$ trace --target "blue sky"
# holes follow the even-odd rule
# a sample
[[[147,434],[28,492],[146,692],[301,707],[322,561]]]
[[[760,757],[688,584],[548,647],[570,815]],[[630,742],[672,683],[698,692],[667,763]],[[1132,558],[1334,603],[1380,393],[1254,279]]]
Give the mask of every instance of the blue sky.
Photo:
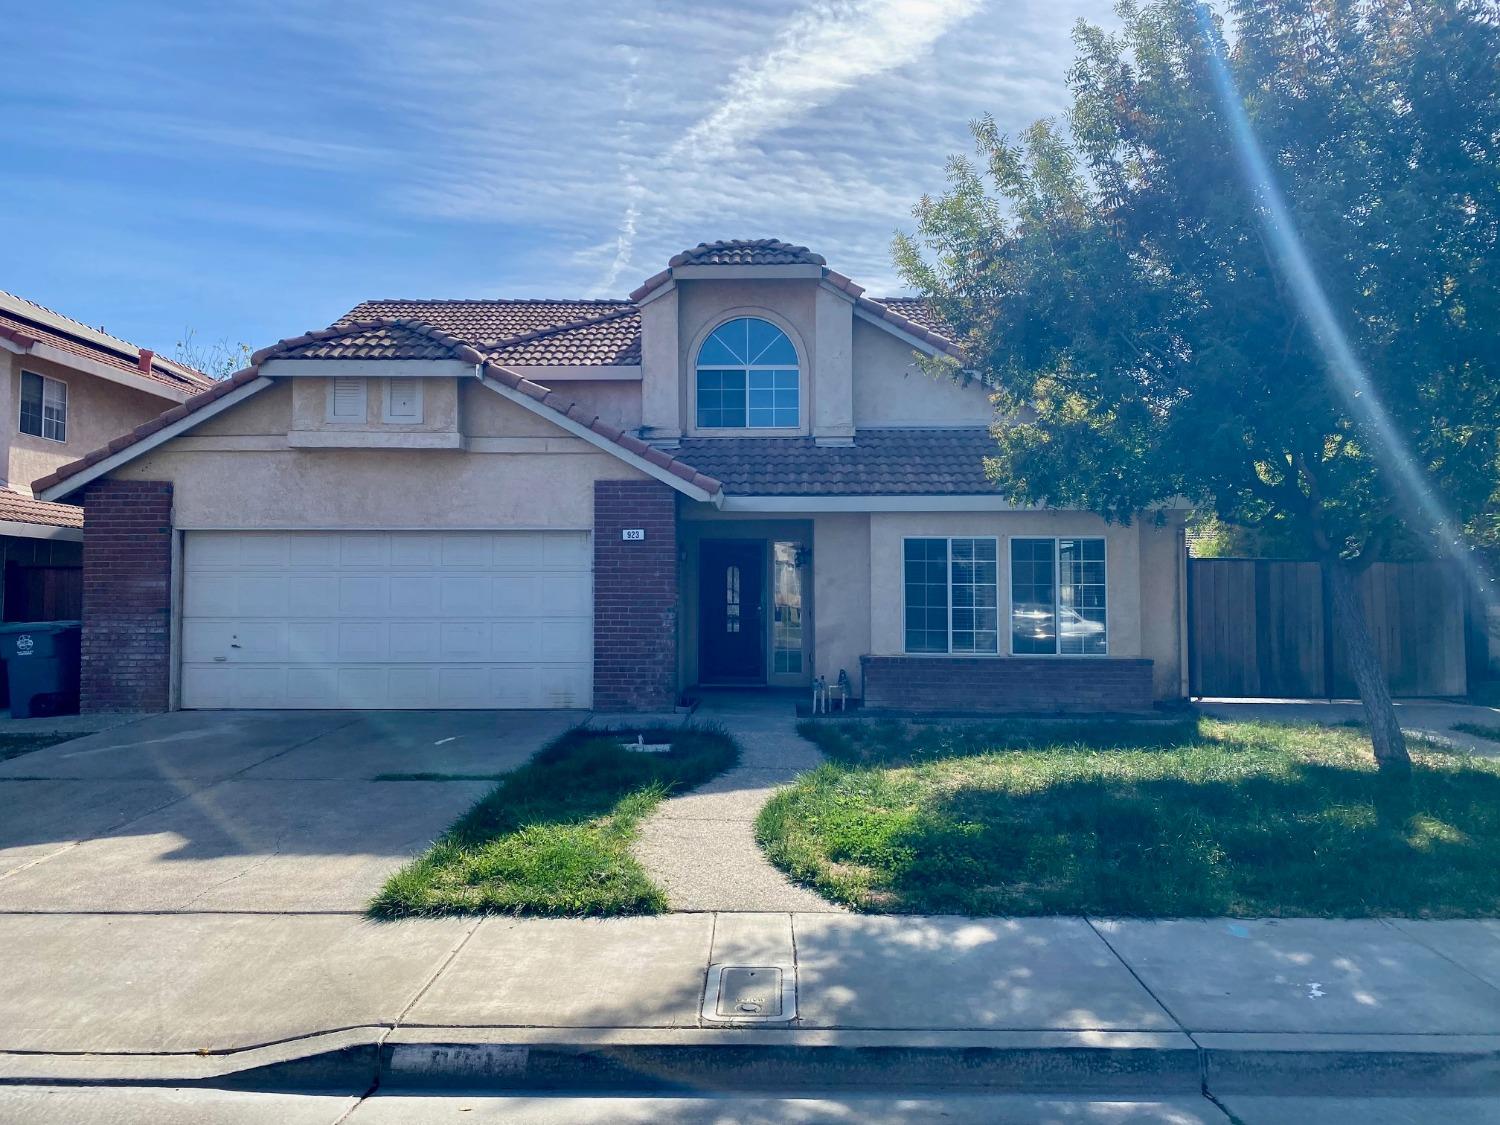
[[[614,3],[245,1],[211,5],[74,0],[58,5],[11,5],[4,19],[10,50],[0,74],[7,154],[0,192],[5,288],[164,352],[191,329],[199,342],[264,343],[326,323],[367,297],[622,296],[682,248],[710,238],[773,236],[809,245],[875,293],[898,291],[888,244],[923,191],[941,191],[946,156],[969,149],[968,120],[991,111],[1008,131],[1062,108],[1074,20],[1110,21],[1107,3],[1086,0],[647,0]]]

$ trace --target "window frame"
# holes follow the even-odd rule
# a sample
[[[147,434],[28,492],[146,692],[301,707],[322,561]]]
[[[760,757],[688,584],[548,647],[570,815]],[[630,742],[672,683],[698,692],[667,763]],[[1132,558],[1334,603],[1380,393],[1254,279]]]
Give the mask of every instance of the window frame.
[[[691,354],[689,368],[691,372],[690,432],[697,434],[773,436],[799,435],[806,432],[810,415],[806,365],[802,350],[791,327],[776,317],[761,309],[737,309],[729,311],[713,322],[695,341]],[[771,326],[785,338],[796,356],[795,368],[785,364],[729,364],[699,363],[699,357],[713,335],[726,325],[737,320],[759,320]],[[797,419],[793,425],[755,426],[750,424],[751,375],[758,372],[783,372],[796,370]],[[700,372],[744,372],[745,424],[737,426],[704,425],[700,423]]]
[[[382,422],[386,424],[399,425],[423,425],[425,417],[425,408],[423,382],[421,378],[413,376],[391,376],[384,379],[382,390]],[[392,395],[394,384],[402,380],[410,382],[413,390],[413,401],[415,408],[415,417],[401,416],[394,416],[391,411]]]
[[[327,395],[325,418],[327,422],[345,424],[362,424],[368,422],[368,378],[356,376],[336,376],[328,378]],[[359,409],[357,415],[343,416],[337,414],[336,407],[338,386],[339,382],[354,382],[358,384],[359,392]]]
[[[902,653],[907,656],[922,657],[997,658],[1003,655],[998,639],[1002,605],[999,596],[1001,573],[1001,535],[985,535],[911,534],[901,537],[901,611]],[[954,584],[953,579],[954,558],[953,543],[956,539],[974,542],[987,541],[995,545],[995,585],[996,645],[994,650],[954,650],[953,643]],[[942,651],[913,651],[908,647],[906,558],[908,541],[942,540],[946,546],[946,648]],[[1004,620],[1009,621],[1008,611]]]
[[[1110,607],[1113,600],[1110,594],[1109,577],[1109,549],[1107,536],[1091,534],[1015,534],[1007,536],[1006,559],[1007,585],[1007,632],[1011,657],[1026,659],[1102,659],[1110,656]],[[1061,651],[1061,632],[1060,615],[1063,580],[1060,556],[1060,541],[1065,540],[1098,540],[1103,550],[1104,580],[1104,646],[1101,652],[1065,653]],[[1049,653],[1015,652],[1013,555],[1011,545],[1017,540],[1049,540],[1052,544],[1053,580],[1053,609],[1057,625],[1054,638],[1054,651]]]
[[[17,388],[17,433],[65,445],[68,441],[69,409],[68,381],[24,369],[20,371],[20,379]],[[41,388],[40,417],[40,432],[33,433],[22,428],[25,394],[25,385],[27,375],[40,380]],[[47,394],[49,384],[60,389],[62,410],[61,423],[62,437],[48,435]]]

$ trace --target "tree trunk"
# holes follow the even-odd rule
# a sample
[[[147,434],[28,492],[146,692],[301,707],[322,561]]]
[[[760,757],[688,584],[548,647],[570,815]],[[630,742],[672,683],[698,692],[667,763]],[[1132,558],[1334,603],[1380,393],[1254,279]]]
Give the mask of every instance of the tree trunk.
[[[1335,620],[1364,709],[1377,763],[1382,770],[1409,770],[1411,763],[1391,698],[1385,674],[1367,624],[1363,604],[1355,587],[1354,576],[1347,564],[1334,560],[1324,564],[1329,568]]]

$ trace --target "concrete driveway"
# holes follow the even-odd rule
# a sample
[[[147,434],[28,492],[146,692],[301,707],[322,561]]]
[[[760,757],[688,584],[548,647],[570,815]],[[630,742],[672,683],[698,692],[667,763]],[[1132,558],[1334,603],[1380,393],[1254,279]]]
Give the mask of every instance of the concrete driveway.
[[[361,910],[394,868],[427,845],[494,783],[482,777],[514,769],[555,736],[586,716],[580,712],[179,712],[151,716],[0,763],[0,912],[340,912]],[[413,779],[409,775],[437,775],[448,780]]]

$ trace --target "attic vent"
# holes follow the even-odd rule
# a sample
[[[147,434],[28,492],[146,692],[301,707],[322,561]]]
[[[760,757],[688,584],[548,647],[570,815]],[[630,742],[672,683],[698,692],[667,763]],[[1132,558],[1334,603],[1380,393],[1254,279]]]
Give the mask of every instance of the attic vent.
[[[328,417],[330,421],[362,422],[366,421],[366,382],[363,378],[346,377],[332,379],[329,395]]]
[[[388,423],[420,423],[423,417],[421,380],[414,378],[392,378],[387,380],[384,421]]]

